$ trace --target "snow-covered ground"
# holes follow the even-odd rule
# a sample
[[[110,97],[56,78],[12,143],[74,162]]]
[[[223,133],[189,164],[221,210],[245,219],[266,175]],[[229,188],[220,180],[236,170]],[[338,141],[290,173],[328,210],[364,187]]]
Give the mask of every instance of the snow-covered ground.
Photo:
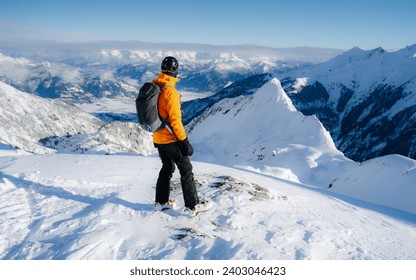
[[[255,172],[194,161],[194,175],[200,184],[198,188],[200,197],[210,197],[215,206],[208,212],[191,219],[182,213],[183,204],[182,193],[178,188],[179,180],[177,172],[173,179],[172,197],[176,202],[178,210],[172,214],[153,211],[155,185],[161,161],[156,157],[149,157],[126,155],[70,155],[66,154],[36,155],[20,154],[2,144],[0,161],[0,259],[166,259],[173,260],[204,259],[255,260],[332,259],[401,259],[412,260],[416,258],[416,215],[350,198],[344,200],[342,196],[325,190]]]

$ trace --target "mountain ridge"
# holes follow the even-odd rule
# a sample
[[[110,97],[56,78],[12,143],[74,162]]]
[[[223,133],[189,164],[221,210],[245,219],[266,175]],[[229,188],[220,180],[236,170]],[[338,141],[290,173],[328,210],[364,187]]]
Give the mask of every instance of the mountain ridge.
[[[355,160],[360,161],[383,155],[398,153],[416,159],[416,148],[414,127],[416,123],[416,63],[416,44],[403,49],[395,52],[387,52],[380,48],[368,51],[355,48],[324,63],[308,67],[299,71],[288,72],[282,78],[282,84],[298,109],[307,115],[316,114],[330,132],[339,148],[349,157]]]

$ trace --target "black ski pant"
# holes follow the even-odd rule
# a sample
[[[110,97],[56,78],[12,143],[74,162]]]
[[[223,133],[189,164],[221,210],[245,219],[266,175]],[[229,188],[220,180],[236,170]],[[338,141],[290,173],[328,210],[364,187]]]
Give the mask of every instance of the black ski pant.
[[[170,194],[170,182],[175,169],[175,165],[178,167],[181,179],[181,184],[185,205],[188,208],[193,208],[199,201],[194,180],[194,175],[192,171],[193,167],[188,156],[182,156],[182,155],[176,143],[171,143],[167,144],[156,144],[162,163],[162,167],[159,173],[156,188],[156,196],[155,201],[163,204],[164,203],[168,202]]]

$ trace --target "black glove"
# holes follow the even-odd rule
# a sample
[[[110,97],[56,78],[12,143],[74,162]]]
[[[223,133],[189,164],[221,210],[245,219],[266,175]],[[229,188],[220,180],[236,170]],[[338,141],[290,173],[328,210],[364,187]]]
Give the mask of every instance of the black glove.
[[[192,156],[192,155],[194,152],[194,150],[188,139],[186,137],[186,139],[182,141],[178,141],[177,144],[180,151],[183,157],[184,156]]]

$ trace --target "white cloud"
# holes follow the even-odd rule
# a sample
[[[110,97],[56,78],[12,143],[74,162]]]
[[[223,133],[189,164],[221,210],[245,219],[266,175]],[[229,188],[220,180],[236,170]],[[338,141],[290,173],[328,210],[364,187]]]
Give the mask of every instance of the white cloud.
[[[6,56],[0,53],[0,75],[5,76],[12,81],[16,83],[22,82],[26,80],[30,75],[30,71],[27,66],[31,66],[30,62],[26,59],[22,58],[14,58]]]

